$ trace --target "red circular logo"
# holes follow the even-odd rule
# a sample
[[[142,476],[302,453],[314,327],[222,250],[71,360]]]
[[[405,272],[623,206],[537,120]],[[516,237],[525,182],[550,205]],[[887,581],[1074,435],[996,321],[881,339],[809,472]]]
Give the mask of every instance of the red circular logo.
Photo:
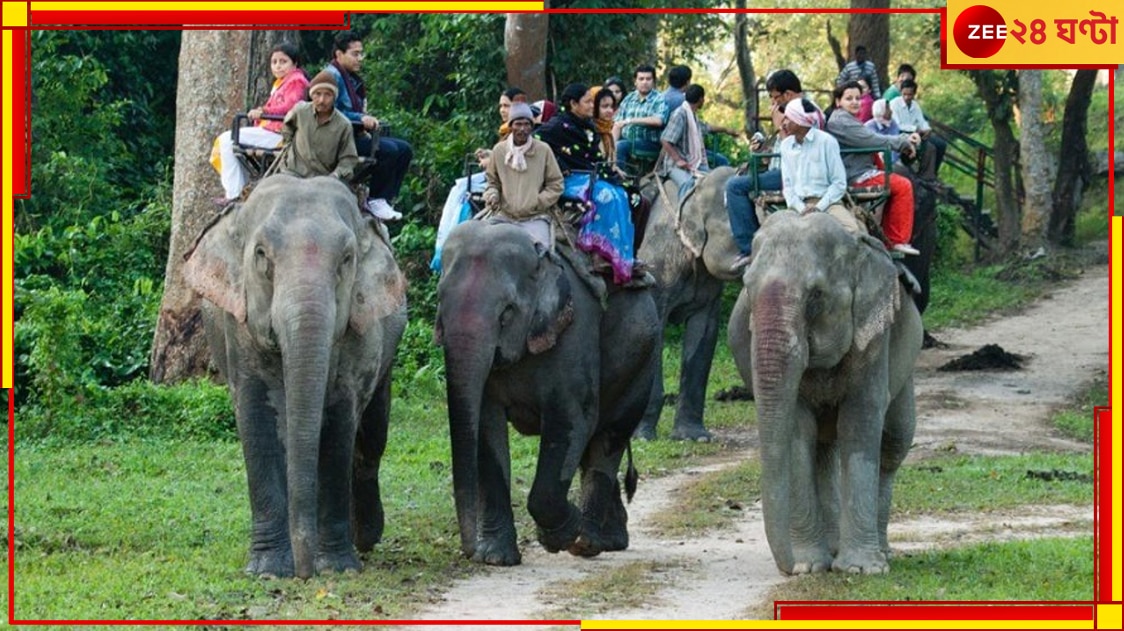
[[[956,45],[965,54],[974,58],[985,58],[993,56],[1001,49],[1006,40],[1006,22],[998,11],[986,5],[975,5],[963,11],[957,18],[954,25],[953,34]]]

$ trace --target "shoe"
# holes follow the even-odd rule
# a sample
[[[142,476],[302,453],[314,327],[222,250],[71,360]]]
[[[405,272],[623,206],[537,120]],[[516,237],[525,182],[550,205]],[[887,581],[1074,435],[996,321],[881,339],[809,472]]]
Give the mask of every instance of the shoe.
[[[213,204],[217,207],[221,209],[225,208],[238,200],[238,198],[215,197],[211,200]]]
[[[908,255],[919,255],[920,251],[915,248],[910,244],[907,243],[895,244],[892,248],[893,251]]]
[[[731,266],[731,270],[736,271],[746,268],[749,264],[751,260],[751,255],[746,254],[744,255],[739,255],[734,261]]]
[[[384,199],[379,198],[377,199],[369,199],[367,203],[367,211],[376,217],[384,221],[395,221],[402,218],[402,214],[398,212]]]

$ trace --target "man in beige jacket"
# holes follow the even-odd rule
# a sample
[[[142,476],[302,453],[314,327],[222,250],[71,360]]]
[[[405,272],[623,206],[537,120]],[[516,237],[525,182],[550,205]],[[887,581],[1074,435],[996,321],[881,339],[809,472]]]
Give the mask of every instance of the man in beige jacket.
[[[546,214],[556,205],[563,191],[563,176],[550,147],[543,142],[532,137],[533,114],[528,104],[516,102],[511,106],[508,119],[511,132],[507,138],[494,146],[491,160],[486,170],[487,185],[483,197],[487,209],[516,221],[528,220]]]

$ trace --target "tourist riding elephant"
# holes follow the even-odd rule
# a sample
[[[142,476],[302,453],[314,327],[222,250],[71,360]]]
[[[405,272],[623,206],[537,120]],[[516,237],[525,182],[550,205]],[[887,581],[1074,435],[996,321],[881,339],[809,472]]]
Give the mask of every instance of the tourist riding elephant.
[[[507,421],[524,435],[541,435],[537,467],[527,506],[537,525],[539,542],[552,553],[564,549],[582,557],[628,547],[627,518],[616,473],[646,404],[658,354],[659,322],[650,290],[610,290],[604,310],[597,295],[562,257],[533,240],[527,231],[513,224],[470,221],[455,227],[444,245],[435,338],[444,351],[455,498],[462,549],[472,560],[495,565],[514,565],[520,562],[512,510]],[[566,498],[579,464],[582,470],[580,510]],[[629,498],[635,488],[636,474],[630,463],[624,481]]]
[[[739,280],[741,270],[732,270],[731,265],[739,254],[732,237],[724,197],[725,183],[736,172],[728,167],[720,167],[707,174],[687,196],[682,210],[674,203],[676,187],[672,184],[660,192],[653,180],[644,190],[646,196],[654,197],[651,213],[638,256],[649,264],[657,281],[656,298],[662,323],[684,323],[677,409],[671,436],[676,439],[709,440],[711,436],[703,424],[705,392],[718,337],[721,297],[724,283]],[[639,438],[654,439],[664,397],[661,363],[657,370],[650,400],[637,434]]]
[[[364,552],[381,538],[384,520],[378,482],[379,463],[386,443],[392,359],[405,325],[405,283],[383,233],[357,207],[356,198],[342,182],[329,176],[304,180],[276,174],[261,181],[244,204],[222,217],[200,237],[184,268],[187,281],[203,298],[204,325],[213,357],[231,392],[246,465],[253,524],[248,572],[259,575],[311,577],[316,571],[360,569],[356,548]]]
[[[740,368],[750,365],[754,390],[762,460],[761,488],[766,536],[778,568],[787,574],[834,570],[870,573],[887,572],[889,547],[886,536],[893,478],[911,445],[915,422],[912,368],[921,348],[922,328],[918,311],[897,278],[898,273],[883,245],[870,237],[852,235],[834,218],[822,212],[801,216],[784,210],[769,217],[753,239],[754,257],[744,276],[744,288],[730,320],[730,345]]]

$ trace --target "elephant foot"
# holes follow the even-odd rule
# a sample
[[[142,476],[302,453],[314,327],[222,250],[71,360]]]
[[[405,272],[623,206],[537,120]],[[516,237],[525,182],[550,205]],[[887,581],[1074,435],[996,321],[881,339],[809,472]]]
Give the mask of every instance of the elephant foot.
[[[538,539],[541,545],[550,553],[556,553],[564,549],[568,549],[577,539],[581,532],[582,518],[580,511],[575,507],[570,505],[567,519],[557,528],[548,528],[538,525]]]
[[[521,555],[512,536],[511,541],[502,541],[498,538],[483,538],[477,540],[474,553],[471,558],[474,562],[499,566],[512,566],[521,564]]]
[[[673,429],[670,437],[674,440],[684,440],[708,443],[713,441],[713,435],[703,427],[702,423],[694,424],[677,424]]]
[[[648,425],[643,423],[634,430],[633,439],[643,441],[652,441],[656,440],[657,434],[655,424]]]
[[[250,559],[245,569],[247,574],[263,578],[286,578],[294,576],[294,563],[291,550],[251,550]]]
[[[802,549],[798,546],[794,546],[794,562],[791,574],[795,575],[828,572],[832,567],[832,555],[824,548],[817,546],[813,546],[806,549]]]
[[[321,573],[327,571],[343,572],[352,571],[359,572],[362,568],[362,564],[356,551],[349,546],[348,550],[336,552],[321,552],[317,554],[315,561],[315,568],[317,573]]]
[[[832,571],[859,574],[881,574],[889,572],[889,564],[885,554],[880,550],[869,550],[865,551],[853,551],[841,553],[834,561],[832,565]]]
[[[568,551],[575,556],[590,558],[599,555],[604,549],[596,538],[587,537],[583,532],[569,547]]]
[[[383,525],[381,522],[377,524],[358,524],[356,529],[355,538],[355,545],[359,552],[364,553],[369,552],[373,547],[381,541],[381,537],[383,533]]]

